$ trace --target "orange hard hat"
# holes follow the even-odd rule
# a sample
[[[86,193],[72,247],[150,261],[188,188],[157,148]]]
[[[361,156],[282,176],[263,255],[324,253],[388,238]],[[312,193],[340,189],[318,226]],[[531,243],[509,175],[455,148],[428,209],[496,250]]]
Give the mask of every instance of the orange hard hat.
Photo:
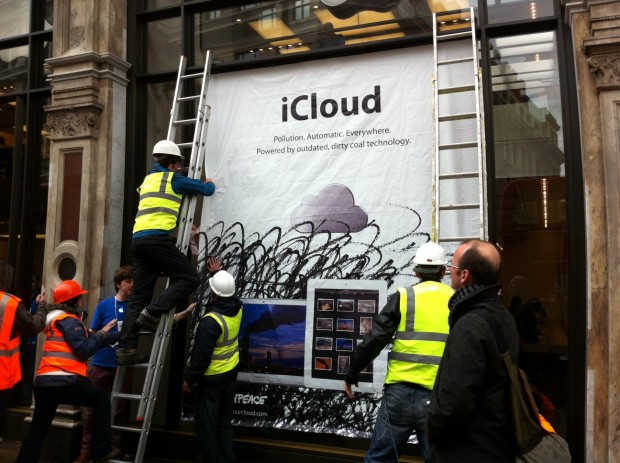
[[[66,280],[61,282],[55,287],[53,291],[53,295],[54,303],[63,303],[84,294],[89,293],[81,287],[80,284],[73,280]]]

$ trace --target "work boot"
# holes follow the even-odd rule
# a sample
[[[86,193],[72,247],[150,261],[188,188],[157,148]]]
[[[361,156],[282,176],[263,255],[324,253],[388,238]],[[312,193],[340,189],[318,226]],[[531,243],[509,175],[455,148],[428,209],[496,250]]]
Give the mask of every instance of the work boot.
[[[89,453],[87,453],[81,452],[78,456],[74,461],[73,463],[90,463],[91,461],[91,457]]]
[[[124,348],[116,347],[116,364],[119,366],[130,366],[136,364],[144,363],[148,363],[149,359],[147,356],[137,353],[136,349],[132,348]]]
[[[137,325],[144,330],[150,332],[156,332],[161,317],[156,317],[150,314],[146,307],[140,313],[136,321]]]

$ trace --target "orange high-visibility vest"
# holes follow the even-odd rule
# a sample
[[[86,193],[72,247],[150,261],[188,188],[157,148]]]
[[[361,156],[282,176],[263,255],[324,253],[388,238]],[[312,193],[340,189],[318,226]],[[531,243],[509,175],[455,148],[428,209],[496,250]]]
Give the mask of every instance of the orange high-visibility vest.
[[[0,390],[9,389],[21,380],[20,357],[19,358],[20,344],[20,337],[18,333],[12,340],[11,335],[13,327],[16,313],[21,300],[13,295],[0,291]]]
[[[50,324],[46,327],[45,334],[46,338],[43,348],[43,353],[37,375],[58,373],[65,372],[82,376],[86,376],[87,368],[87,362],[79,359],[73,352],[67,343],[62,332],[57,328],[57,322],[66,318],[74,318],[80,320],[76,315],[64,313],[52,319]],[[84,327],[86,337],[87,335],[86,327]]]

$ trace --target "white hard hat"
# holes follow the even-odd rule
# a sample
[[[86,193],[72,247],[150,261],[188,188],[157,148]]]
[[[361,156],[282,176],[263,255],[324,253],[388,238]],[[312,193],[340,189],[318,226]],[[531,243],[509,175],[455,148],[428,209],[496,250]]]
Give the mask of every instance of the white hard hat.
[[[157,157],[161,157],[161,155],[169,155],[179,157],[182,159],[185,157],[181,155],[180,149],[177,144],[171,141],[167,140],[161,140],[154,145],[152,154]]]
[[[434,273],[439,271],[441,266],[443,266],[447,263],[445,250],[439,244],[432,242],[427,242],[419,247],[414,258],[413,262],[415,266],[413,270],[420,273]]]
[[[209,279],[209,283],[211,288],[213,292],[219,296],[224,297],[229,297],[235,294],[235,282],[234,278],[231,274],[226,271],[220,269],[214,276]]]

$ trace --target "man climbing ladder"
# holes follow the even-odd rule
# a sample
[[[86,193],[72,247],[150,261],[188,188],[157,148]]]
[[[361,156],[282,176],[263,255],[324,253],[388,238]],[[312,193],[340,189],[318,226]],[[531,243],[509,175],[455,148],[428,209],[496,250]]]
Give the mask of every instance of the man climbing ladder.
[[[187,258],[176,246],[176,238],[170,235],[170,231],[176,227],[182,200],[184,194],[210,196],[215,192],[215,185],[210,177],[203,181],[186,177],[176,172],[182,165],[183,157],[178,145],[168,140],[163,140],[156,143],[153,149],[154,162],[150,171],[139,188],[140,198],[134,226],[131,249],[132,263],[134,267],[134,286],[127,309],[116,354],[116,363],[121,366],[131,365],[139,362],[136,352],[140,327],[146,331],[156,331],[161,315],[184,303],[199,284],[198,274]],[[151,301],[158,276],[162,273],[169,277],[169,285],[152,304]]]

